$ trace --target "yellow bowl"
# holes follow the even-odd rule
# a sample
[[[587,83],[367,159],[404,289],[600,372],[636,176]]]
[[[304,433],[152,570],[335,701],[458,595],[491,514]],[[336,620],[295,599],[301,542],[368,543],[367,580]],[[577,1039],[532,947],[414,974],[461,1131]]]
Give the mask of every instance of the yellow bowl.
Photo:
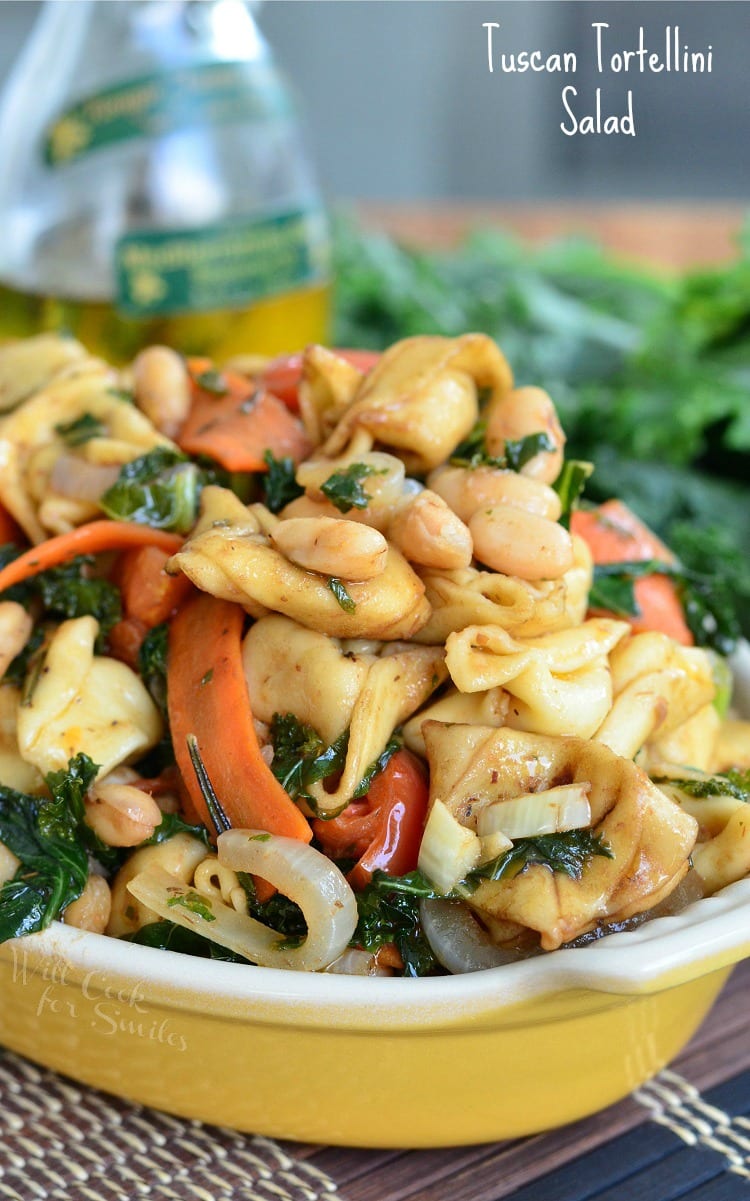
[[[520,1136],[580,1118],[619,1099],[666,1065],[697,1029],[734,963],[750,954],[750,879],[694,904],[678,916],[662,918],[587,946],[469,975],[416,980],[314,975],[200,960],[85,933],[59,924],[0,948],[0,1043],[75,1079],[173,1113],[276,1137],[349,1145],[426,1147],[478,1142]]]
[[[299,973],[204,960],[119,941],[55,923],[46,931],[0,946],[0,1044],[79,1081],[173,1113],[269,1136],[353,1146],[428,1147],[475,1143],[530,1134],[586,1116],[621,1098],[664,1067],[685,1045],[707,1013],[734,964],[750,955],[750,878],[682,911],[588,945],[473,974],[416,980]],[[744,642],[735,660],[737,707],[750,714],[750,647]]]

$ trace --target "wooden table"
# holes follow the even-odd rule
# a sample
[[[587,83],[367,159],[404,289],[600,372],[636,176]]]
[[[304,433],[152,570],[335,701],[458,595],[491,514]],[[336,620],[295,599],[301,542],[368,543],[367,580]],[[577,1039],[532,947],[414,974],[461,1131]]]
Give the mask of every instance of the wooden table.
[[[736,252],[737,240],[746,211],[737,205],[550,205],[483,205],[466,203],[439,206],[363,204],[356,209],[363,221],[403,241],[423,246],[450,246],[473,228],[494,225],[506,228],[532,241],[545,240],[565,234],[584,234],[599,241],[619,255],[667,268],[703,266],[731,258]]]

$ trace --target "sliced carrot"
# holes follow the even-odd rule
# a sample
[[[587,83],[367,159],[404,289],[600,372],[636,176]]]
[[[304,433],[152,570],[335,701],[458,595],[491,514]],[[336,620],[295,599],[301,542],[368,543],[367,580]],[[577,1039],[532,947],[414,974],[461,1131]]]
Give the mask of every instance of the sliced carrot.
[[[184,541],[179,535],[135,523],[104,520],[98,520],[80,526],[71,531],[54,537],[26,551],[0,571],[0,593],[30,577],[57,566],[77,556],[144,546],[155,546],[170,554],[175,554]]]
[[[221,373],[221,379],[226,391],[218,395],[199,386],[195,370],[195,359],[189,363],[194,381],[193,399],[191,409],[177,439],[182,450],[191,455],[206,455],[229,471],[244,472],[266,471],[264,455],[269,449],[277,458],[289,456],[297,463],[313,449],[301,423],[278,398],[238,373],[226,371]]]
[[[238,605],[198,592],[181,607],[169,627],[167,685],[169,718],[176,759],[193,806],[201,821],[211,829],[211,821],[188,754],[187,737],[194,734],[209,777],[233,827],[259,829],[309,842],[312,836],[310,826],[263,760],[254,726],[241,655],[241,642],[244,614]]]
[[[672,564],[675,556],[648,527],[619,500],[613,498],[595,509],[576,509],[571,516],[571,532],[583,538],[590,548],[595,564],[609,564],[621,562],[642,562],[653,558]],[[694,639],[687,625],[674,581],[667,576],[655,574],[634,580],[634,595],[642,615],[628,619],[635,632],[655,630],[665,633],[683,645],[694,645]]]
[[[117,579],[121,592],[123,608],[126,617],[139,620],[148,630],[165,621],[172,615],[191,592],[192,585],[185,575],[168,575],[164,569],[170,555],[156,546],[146,546],[124,552],[118,564]]]
[[[282,356],[271,361],[266,367],[261,376],[261,380],[265,387],[295,412],[299,407],[298,390],[302,372],[304,353],[300,353]],[[333,352],[365,373],[369,372],[379,359],[381,354],[372,351],[341,349],[336,348]]]
[[[114,624],[107,637],[108,653],[112,657],[125,663],[136,671],[138,669],[140,647],[149,628],[141,621],[131,617],[127,617]]]

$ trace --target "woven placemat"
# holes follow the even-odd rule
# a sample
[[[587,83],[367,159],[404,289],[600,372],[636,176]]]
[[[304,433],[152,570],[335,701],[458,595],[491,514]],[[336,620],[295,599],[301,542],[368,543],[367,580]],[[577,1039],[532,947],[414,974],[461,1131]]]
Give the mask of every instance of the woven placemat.
[[[337,1192],[336,1184],[314,1165],[294,1159],[274,1141],[172,1117],[75,1085],[12,1054],[0,1050],[0,1198],[5,1201],[126,1201],[141,1197],[169,1201],[321,1201]]]

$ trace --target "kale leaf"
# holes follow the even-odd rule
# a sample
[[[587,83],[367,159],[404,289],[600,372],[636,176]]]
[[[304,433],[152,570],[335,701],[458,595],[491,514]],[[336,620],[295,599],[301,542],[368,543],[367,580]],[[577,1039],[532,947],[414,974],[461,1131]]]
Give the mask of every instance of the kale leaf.
[[[405,976],[423,976],[442,971],[422,930],[419,908],[420,897],[436,895],[427,881],[416,872],[404,877],[392,877],[381,871],[376,871],[370,884],[356,894],[359,917],[351,945],[373,953],[386,944],[394,943],[403,959]]]
[[[52,797],[30,796],[0,785],[0,839],[21,862],[13,878],[0,888],[0,942],[43,929],[63,913],[67,906],[81,895],[89,875],[88,851],[111,864],[122,855],[105,846],[85,823],[83,798],[98,769],[86,755],[79,754],[69,762],[67,770],[51,773],[45,778]]]
[[[366,509],[371,498],[362,485],[363,479],[378,474],[384,474],[370,464],[354,462],[332,474],[321,486],[321,492],[340,512],[345,513],[354,508],[361,510]]]
[[[710,647],[723,655],[729,655],[734,648],[741,632],[729,591],[728,581],[696,572],[677,564],[655,559],[596,565],[589,600],[590,607],[604,609],[624,617],[639,616],[641,611],[636,598],[634,584],[637,579],[659,574],[674,579],[687,624],[698,645]]]
[[[566,460],[558,478],[553,485],[560,498],[562,509],[559,521],[565,529],[569,529],[571,516],[585,488],[586,483],[594,471],[594,464],[578,460]]]
[[[402,744],[398,738],[391,738],[381,753],[369,766],[353,794],[354,799],[361,798],[367,794],[374,778],[384,769],[391,758],[401,748]]]
[[[266,506],[275,514],[280,512],[286,505],[304,494],[304,489],[297,484],[295,476],[296,472],[296,466],[294,460],[289,456],[284,456],[277,459],[271,450],[267,449],[262,456],[269,470],[264,479],[264,498]]]
[[[187,533],[196,520],[200,492],[207,481],[206,473],[186,456],[168,447],[159,447],[122,466],[118,479],[100,498],[101,509],[112,519],[136,522],[155,528]]]
[[[167,675],[168,629],[167,623],[161,623],[147,632],[139,649],[138,660],[139,673],[148,690],[164,717],[167,717]]]
[[[675,788],[694,798],[702,798],[718,796],[727,796],[750,804],[750,769],[745,770],[731,770],[725,773],[699,778],[680,778],[669,776],[652,776],[654,783],[670,785]]]
[[[68,446],[73,447],[79,446],[96,437],[101,437],[106,431],[104,424],[91,413],[86,412],[71,422],[56,425],[55,430],[62,438]]]
[[[37,627],[31,641],[10,666],[5,682],[19,680],[30,659],[41,644],[43,635],[38,622],[46,617],[54,619],[75,618],[89,615],[95,617],[99,624],[97,648],[101,652],[111,627],[121,619],[121,600],[119,590],[110,581],[89,574],[95,562],[93,556],[77,556],[69,561],[40,573],[6,590],[1,599],[14,600],[28,608],[35,604],[44,610],[38,617]],[[19,549],[11,544],[0,547],[0,568],[19,556]]]
[[[513,846],[488,863],[470,872],[465,883],[470,886],[477,886],[482,879],[499,880],[506,877],[511,879],[530,865],[541,865],[576,880],[580,879],[585,866],[593,856],[613,857],[611,849],[601,835],[597,835],[588,829],[579,829],[560,833],[519,839],[514,842]]]
[[[499,456],[490,456],[486,443],[486,420],[480,419],[467,436],[455,449],[450,459],[451,464],[472,470],[482,466],[487,466],[520,472],[523,466],[538,454],[556,449],[554,444],[545,432],[536,432],[517,440],[507,440],[504,445],[504,453]]]
[[[274,753],[270,768],[292,799],[306,795],[306,790],[314,783],[342,770],[345,763],[348,746],[348,729],[327,748],[314,728],[301,722],[291,713],[283,714],[275,713],[269,726]]]
[[[225,378],[220,372],[213,368],[209,368],[198,374],[194,377],[195,384],[204,391],[217,396],[223,396],[227,394],[229,390],[228,384]]]

